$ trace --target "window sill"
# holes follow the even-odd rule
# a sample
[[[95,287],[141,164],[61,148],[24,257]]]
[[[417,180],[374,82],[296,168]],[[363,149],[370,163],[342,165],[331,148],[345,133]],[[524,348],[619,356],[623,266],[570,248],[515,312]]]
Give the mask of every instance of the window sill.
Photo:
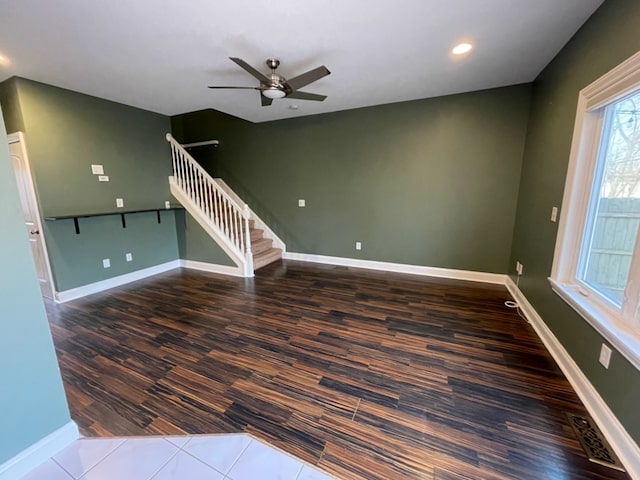
[[[640,333],[635,332],[628,326],[624,324],[603,309],[599,308],[591,301],[586,297],[579,293],[574,286],[559,283],[550,277],[549,279],[552,289],[598,332],[632,364],[636,369],[640,370]]]

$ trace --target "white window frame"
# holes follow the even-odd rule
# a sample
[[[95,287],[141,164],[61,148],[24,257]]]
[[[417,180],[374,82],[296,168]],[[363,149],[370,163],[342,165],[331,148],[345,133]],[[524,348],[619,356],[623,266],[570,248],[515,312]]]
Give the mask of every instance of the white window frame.
[[[635,307],[631,312],[628,307],[640,305],[640,275],[640,255],[634,255],[627,293],[631,292],[631,302],[621,309],[581,281],[577,275],[594,174],[596,166],[606,106],[640,89],[640,51],[633,56],[594,82],[580,91],[570,156],[551,275],[549,279],[553,290],[575,310],[640,371],[640,314]]]

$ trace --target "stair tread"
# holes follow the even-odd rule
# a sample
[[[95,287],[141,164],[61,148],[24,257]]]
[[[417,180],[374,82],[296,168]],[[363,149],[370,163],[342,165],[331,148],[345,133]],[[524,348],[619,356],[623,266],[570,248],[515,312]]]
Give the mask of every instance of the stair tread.
[[[252,242],[252,250],[254,253],[256,255],[271,248],[273,243],[272,239],[266,238],[261,238],[257,240]]]
[[[282,258],[282,249],[278,248],[271,248],[269,249],[254,255],[253,259],[254,261],[254,271],[260,268],[276,261]]]

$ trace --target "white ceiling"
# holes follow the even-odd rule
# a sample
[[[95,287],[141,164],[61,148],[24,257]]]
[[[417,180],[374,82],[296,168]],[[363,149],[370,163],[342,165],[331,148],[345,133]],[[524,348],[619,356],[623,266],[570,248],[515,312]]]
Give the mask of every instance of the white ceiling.
[[[604,0],[322,0],[253,0],[190,0],[182,2],[163,0],[132,0],[125,2],[110,0],[0,0],[0,54],[9,61],[0,66],[0,80],[16,75],[169,115],[212,108],[255,122],[313,114],[490,88],[532,81]],[[277,72],[290,78],[324,63],[333,74],[305,87],[304,91],[329,95],[323,103],[288,99],[275,100],[271,107],[261,107],[257,91],[209,90],[207,84],[257,86],[257,81],[228,59],[229,55],[239,57],[266,73],[265,59],[273,55],[283,62]],[[449,49],[465,38],[476,45],[472,53],[464,59],[451,60]],[[288,108],[297,103],[299,110]]]

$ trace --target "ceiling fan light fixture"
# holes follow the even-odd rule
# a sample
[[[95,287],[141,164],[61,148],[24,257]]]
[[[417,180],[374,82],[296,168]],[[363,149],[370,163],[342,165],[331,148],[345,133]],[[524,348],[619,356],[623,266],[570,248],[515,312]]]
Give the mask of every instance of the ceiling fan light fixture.
[[[465,54],[469,52],[473,49],[473,45],[470,43],[464,42],[457,45],[452,49],[452,53],[455,55],[461,55]]]
[[[286,93],[282,90],[279,89],[275,87],[269,87],[262,91],[262,94],[266,97],[272,99],[278,99],[282,98],[286,96]]]

